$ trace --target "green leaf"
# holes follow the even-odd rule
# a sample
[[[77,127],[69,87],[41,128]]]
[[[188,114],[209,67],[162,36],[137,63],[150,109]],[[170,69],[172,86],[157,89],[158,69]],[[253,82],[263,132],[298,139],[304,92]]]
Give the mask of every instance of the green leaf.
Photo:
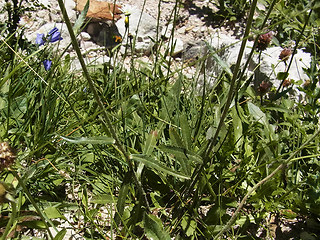
[[[250,102],[248,102],[248,109],[250,113],[254,118],[255,120],[264,125],[268,124],[267,118],[265,114],[266,113],[263,113],[259,107]]]
[[[73,27],[73,30],[76,36],[80,31],[80,29],[84,23],[86,19],[86,17],[89,7],[89,3],[90,1],[88,0],[85,6],[80,15],[76,21]]]
[[[159,148],[163,151],[167,153],[172,154],[177,157],[183,158],[183,157],[191,161],[201,164],[203,161],[201,156],[197,154],[185,149],[186,148],[182,148],[174,146],[169,146],[161,145]]]
[[[148,167],[158,170],[170,175],[183,179],[190,179],[190,177],[185,175],[181,173],[179,173],[162,164],[162,163],[158,161],[154,158],[153,157],[142,154],[131,154],[130,157],[130,159],[132,159],[138,162],[140,162],[144,164]]]
[[[64,229],[62,230],[55,236],[53,240],[63,240],[65,235],[67,232],[67,231],[68,230]]]
[[[156,240],[171,240],[170,236],[163,228],[163,226],[161,220],[155,216],[151,214],[147,215],[146,213],[144,216],[144,226],[146,234],[149,239]]]
[[[123,216],[124,214],[126,198],[128,197],[129,187],[132,181],[132,177],[131,172],[127,172],[125,175],[122,185],[120,189],[117,204],[117,209],[114,220],[117,225],[119,225],[121,220],[121,219],[125,218]]]
[[[51,206],[49,207],[48,207],[45,209],[44,210],[45,213],[49,219],[60,218],[64,218],[64,217],[56,207]]]
[[[197,223],[192,218],[188,216],[184,216],[181,222],[181,225],[183,229],[184,230],[186,235],[189,237],[195,234],[196,229],[197,227]]]
[[[180,136],[174,128],[170,128],[169,131],[169,133],[170,139],[173,145],[180,147],[185,148],[185,146]]]
[[[215,61],[216,62],[220,65],[225,72],[231,77],[233,76],[232,72],[227,63],[221,59],[218,55],[219,54],[214,53],[213,55],[212,53],[212,56]]]
[[[117,199],[113,196],[109,194],[102,194],[94,196],[93,196],[90,202],[96,204],[101,204],[114,203],[116,200]]]
[[[234,132],[234,136],[235,146],[238,151],[241,147],[243,142],[243,133],[242,122],[237,112],[236,107],[233,107],[231,112],[232,116],[233,128]],[[238,106],[239,108],[241,107],[239,106]]]
[[[282,80],[288,79],[287,78],[289,74],[288,72],[278,72],[277,77],[277,79]]]
[[[190,150],[192,145],[191,131],[188,122],[187,117],[183,112],[182,115],[180,117],[180,124],[182,136],[183,141],[187,149]]]
[[[158,133],[155,129],[155,131],[151,131],[151,132],[146,139],[145,144],[143,150],[143,154],[150,155],[151,155],[151,152],[152,154],[154,147],[155,149]]]
[[[93,137],[87,138],[88,137],[73,138],[69,138],[61,136],[61,138],[68,142],[75,144],[114,144],[115,142],[116,141],[112,138],[104,136]]]

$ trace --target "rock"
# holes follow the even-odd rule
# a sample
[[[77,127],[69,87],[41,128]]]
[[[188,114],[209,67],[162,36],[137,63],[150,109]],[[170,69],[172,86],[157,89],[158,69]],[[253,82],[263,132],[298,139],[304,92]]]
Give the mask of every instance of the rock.
[[[154,45],[152,39],[156,40],[157,32],[157,21],[147,13],[143,12],[135,7],[134,7],[128,5],[124,7],[126,13],[131,13],[129,17],[129,27],[128,29],[130,34],[134,37],[136,37],[135,50],[136,53],[142,53],[148,55],[150,54],[151,49]],[[123,36],[127,34],[125,25],[124,21],[118,21],[116,24],[120,34]],[[124,47],[129,47],[124,44]],[[141,16],[141,21],[140,19]],[[122,41],[125,42],[127,41]]]
[[[173,46],[174,48],[172,53],[172,57],[174,57],[181,53],[183,51],[184,47],[184,42],[179,38],[174,38],[173,41]],[[168,43],[171,44],[171,41]]]
[[[262,73],[258,76],[261,78],[256,80],[261,81],[268,80],[272,82],[274,86],[278,87],[282,81],[277,79],[277,74],[280,72],[285,72],[287,67],[286,63],[279,60],[279,56],[283,48],[279,47],[271,47],[263,51],[261,55],[261,59],[259,63],[258,55],[254,57],[253,60],[256,66],[261,62],[261,67],[257,70]],[[288,79],[296,81],[302,80],[304,81],[309,79],[309,78],[302,68],[306,68],[310,67],[311,59],[311,55],[302,51],[301,49],[298,49],[296,54],[294,56],[293,62],[288,72],[289,74]],[[287,64],[290,62],[291,56],[290,56]]]
[[[116,26],[110,21],[106,22],[91,22],[87,25],[85,30],[90,36],[93,41],[99,45],[107,48],[110,49],[114,47],[122,42],[122,37],[119,32]]]
[[[184,49],[182,54],[182,58],[184,62],[192,62],[202,57],[206,54],[208,50],[206,45],[205,42],[198,42],[196,43],[186,43],[186,45]]]
[[[169,39],[172,33],[173,28],[173,24],[170,23],[169,25],[163,28],[161,32],[161,36],[166,39]]]
[[[52,43],[49,44],[52,46],[59,46],[59,49],[64,49],[69,45],[71,41],[69,33],[67,27],[64,23],[55,23],[51,22],[46,24],[41,27],[36,31],[31,33],[26,33],[26,37],[30,42],[35,43],[35,40],[37,36],[37,33],[42,33],[46,36],[50,30],[52,30],[56,26],[61,34],[62,40]]]
[[[180,28],[176,31],[180,34],[184,34],[186,31],[186,27],[184,26]]]
[[[80,34],[80,38],[85,41],[89,41],[91,38],[90,34],[86,32],[81,32]]]

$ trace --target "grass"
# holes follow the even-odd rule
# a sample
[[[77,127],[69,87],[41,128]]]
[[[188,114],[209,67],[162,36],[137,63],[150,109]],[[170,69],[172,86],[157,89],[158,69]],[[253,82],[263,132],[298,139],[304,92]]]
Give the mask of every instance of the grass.
[[[193,64],[197,73],[189,80],[184,74],[185,65],[173,66],[174,61],[169,54],[174,44],[172,37],[166,42],[157,36],[151,57],[154,61],[152,65],[141,63],[135,55],[131,56],[129,68],[124,67],[124,58],[117,48],[113,49],[112,62],[96,66],[85,64],[74,34],[74,30],[64,10],[63,0],[58,0],[72,40],[72,45],[81,64],[82,71],[70,71],[73,59],[65,52],[61,53],[49,42],[42,48],[23,39],[13,17],[0,27],[4,37],[0,44],[0,139],[9,143],[16,151],[15,163],[10,166],[4,165],[0,175],[1,185],[0,227],[3,239],[25,239],[27,235],[37,239],[65,239],[67,230],[84,239],[203,239],[258,239],[251,227],[263,226],[264,237],[271,234],[266,219],[273,215],[285,219],[319,219],[319,127],[318,123],[319,95],[319,47],[315,31],[319,30],[318,6],[315,1],[296,4],[286,1],[264,1],[267,10],[257,18],[253,18],[257,1],[253,1],[242,10],[241,5],[227,1],[223,7],[216,3],[226,19],[234,19],[234,13],[247,18],[247,24],[236,66],[228,66],[220,59],[218,63],[225,70],[216,78],[213,86],[209,84],[205,74],[202,89],[198,89],[199,75],[206,71],[206,62],[218,52],[212,50]],[[274,30],[279,44],[283,46],[290,40],[297,39],[295,49],[306,48],[312,55],[311,67],[305,70],[310,78],[309,85],[298,86],[305,99],[300,104],[288,96],[288,92],[282,88],[272,89],[266,95],[257,93],[252,84],[254,76],[245,76],[251,56],[262,54],[254,47],[244,67],[240,64],[243,59],[243,50],[248,39],[254,38],[256,47],[259,37],[267,30]],[[126,54],[134,49],[135,40],[125,35],[123,41],[131,42]],[[177,17],[181,4],[178,0],[172,13],[173,23]],[[53,64],[49,70],[45,70],[41,62],[49,58]],[[8,6],[9,17],[18,14]],[[280,23],[290,27],[281,30]],[[79,21],[86,20],[80,16]]]

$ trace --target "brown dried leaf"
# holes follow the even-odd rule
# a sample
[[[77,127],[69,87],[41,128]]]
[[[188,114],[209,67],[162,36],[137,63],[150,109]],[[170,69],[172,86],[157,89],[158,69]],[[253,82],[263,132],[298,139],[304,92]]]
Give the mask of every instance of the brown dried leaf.
[[[120,14],[123,12],[119,9],[122,8],[118,5],[115,5],[111,3],[94,0],[90,0],[89,8],[87,13],[87,17],[92,19],[93,21],[108,20],[117,20],[121,18]],[[76,10],[81,12],[84,8],[87,2],[87,0],[76,0]]]

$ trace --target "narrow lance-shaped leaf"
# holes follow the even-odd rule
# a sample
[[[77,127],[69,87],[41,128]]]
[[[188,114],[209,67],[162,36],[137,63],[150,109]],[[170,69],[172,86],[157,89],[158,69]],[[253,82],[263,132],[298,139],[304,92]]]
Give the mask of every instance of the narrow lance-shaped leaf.
[[[151,214],[147,215],[146,213],[144,216],[144,226],[146,234],[149,239],[158,240],[171,240],[170,235],[164,230],[160,219],[155,216]]]
[[[180,124],[182,136],[182,138],[187,149],[188,150],[190,150],[192,145],[191,132],[187,118],[188,117],[184,114],[183,113],[180,117]]]
[[[80,31],[80,29],[84,23],[86,19],[86,17],[89,7],[90,1],[88,0],[85,6],[80,15],[76,21],[73,27],[73,30],[76,36]]]
[[[176,171],[166,166],[152,157],[142,154],[133,154],[129,156],[131,157],[130,158],[138,162],[142,162],[144,164],[148,167],[158,170],[170,175],[183,179],[190,179],[190,177]]]
[[[104,136],[90,137],[70,138],[65,137],[61,136],[62,139],[70,143],[77,144],[114,144],[115,142],[116,141],[112,138]]]

